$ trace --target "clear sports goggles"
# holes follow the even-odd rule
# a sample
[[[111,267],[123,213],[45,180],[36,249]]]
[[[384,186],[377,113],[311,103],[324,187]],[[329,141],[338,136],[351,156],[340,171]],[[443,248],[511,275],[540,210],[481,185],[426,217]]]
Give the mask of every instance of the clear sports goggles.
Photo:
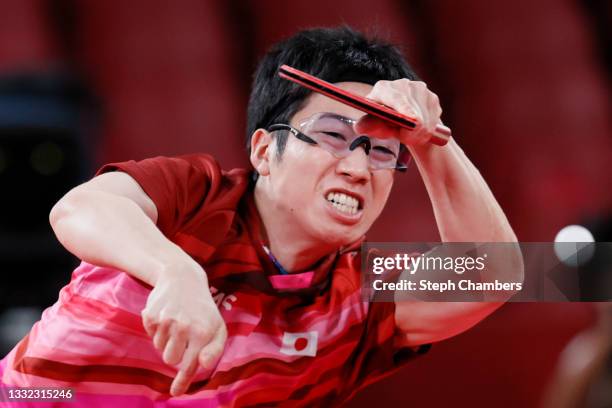
[[[364,134],[359,134],[356,130],[357,120],[332,113],[323,112],[314,115],[300,123],[297,129],[287,124],[273,124],[267,130],[271,132],[283,130],[288,131],[301,140],[309,144],[318,145],[338,158],[346,157],[359,146],[363,147],[369,161],[369,166],[371,170],[388,169],[395,169],[401,171],[406,171],[411,157],[407,147],[396,138],[378,138]]]

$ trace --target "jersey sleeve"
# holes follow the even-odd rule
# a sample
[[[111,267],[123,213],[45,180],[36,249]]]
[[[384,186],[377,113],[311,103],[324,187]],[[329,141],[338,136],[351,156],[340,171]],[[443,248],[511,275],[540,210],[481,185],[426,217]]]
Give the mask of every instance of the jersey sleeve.
[[[122,171],[133,177],[155,204],[158,214],[157,226],[167,237],[171,237],[197,212],[203,209],[204,204],[217,196],[223,184],[223,174],[218,164],[211,156],[203,154],[174,157],[156,157],[138,161],[133,160],[105,165],[98,171],[96,175],[114,171]]]

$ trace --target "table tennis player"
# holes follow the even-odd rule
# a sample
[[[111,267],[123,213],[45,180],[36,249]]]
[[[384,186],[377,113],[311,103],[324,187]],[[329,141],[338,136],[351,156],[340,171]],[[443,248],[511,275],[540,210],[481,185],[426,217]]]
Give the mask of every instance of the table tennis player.
[[[516,242],[516,235],[485,181],[453,137],[443,148],[429,142],[443,112],[438,97],[417,77],[396,47],[345,27],[307,29],[271,47],[256,70],[248,107],[247,148],[252,169],[223,170],[211,155],[195,154],[107,164],[91,180],[69,191],[52,209],[49,220],[60,243],[82,261],[52,307],[48,308],[29,333],[0,363],[1,382],[8,386],[73,388],[76,398],[66,406],[202,407],[207,406],[331,406],[346,400],[362,387],[384,377],[429,349],[430,345],[469,329],[497,309],[503,302],[367,302],[361,296],[360,247],[365,235],[384,208],[394,183],[402,183],[400,172],[409,167],[423,176],[442,242]],[[394,127],[357,109],[278,77],[278,68],[284,63],[418,120],[414,130]],[[233,135],[205,135],[222,140]]]

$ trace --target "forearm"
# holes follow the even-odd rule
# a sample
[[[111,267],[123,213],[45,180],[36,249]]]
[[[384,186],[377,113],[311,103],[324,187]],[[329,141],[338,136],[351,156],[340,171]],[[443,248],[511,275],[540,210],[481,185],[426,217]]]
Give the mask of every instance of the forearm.
[[[227,335],[226,327],[209,289],[208,280],[202,267],[178,246],[165,237],[155,224],[158,215],[156,206],[135,181],[125,174],[118,172],[104,174],[71,191],[55,205],[50,214],[51,224],[60,242],[70,251],[82,260],[97,265],[117,268],[147,283],[153,287],[141,312],[143,327],[166,363],[176,367],[178,371],[169,391],[175,396],[186,392],[199,366],[209,372],[213,370],[222,353]]]
[[[516,237],[504,213],[481,175],[452,137],[448,144],[442,148],[428,144],[424,146],[409,147],[424,182],[430,198],[442,242],[517,242]]]
[[[199,265],[194,261],[179,247],[166,238],[139,206],[127,198],[101,191],[86,191],[72,190],[52,210],[50,216],[52,227],[58,239],[65,248],[84,261],[96,265],[113,267],[124,271],[152,286],[156,284],[160,277],[172,268],[174,273],[190,273],[206,279]]]
[[[404,302],[396,302],[396,320],[398,329],[403,333],[401,338],[403,346],[414,346],[441,341],[455,336],[473,327],[504,304],[500,302]]]
[[[485,245],[485,249],[489,254],[486,268],[481,273],[482,279],[487,282],[492,282],[496,279],[508,282],[520,282],[523,278],[523,261],[521,251],[517,243],[517,238],[505,215],[482,176],[452,137],[447,146],[441,148],[429,145],[411,148],[413,155],[429,194],[442,242],[467,242],[484,243],[503,242],[509,244]],[[512,293],[485,293],[486,299],[507,299]]]

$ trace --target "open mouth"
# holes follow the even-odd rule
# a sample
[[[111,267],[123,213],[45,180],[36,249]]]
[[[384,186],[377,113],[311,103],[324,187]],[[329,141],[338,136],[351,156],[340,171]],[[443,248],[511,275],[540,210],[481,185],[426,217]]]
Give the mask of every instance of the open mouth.
[[[349,215],[353,215],[362,209],[363,205],[359,197],[352,195],[349,193],[337,191],[331,191],[327,194],[326,198],[332,205],[335,209],[345,214]]]

